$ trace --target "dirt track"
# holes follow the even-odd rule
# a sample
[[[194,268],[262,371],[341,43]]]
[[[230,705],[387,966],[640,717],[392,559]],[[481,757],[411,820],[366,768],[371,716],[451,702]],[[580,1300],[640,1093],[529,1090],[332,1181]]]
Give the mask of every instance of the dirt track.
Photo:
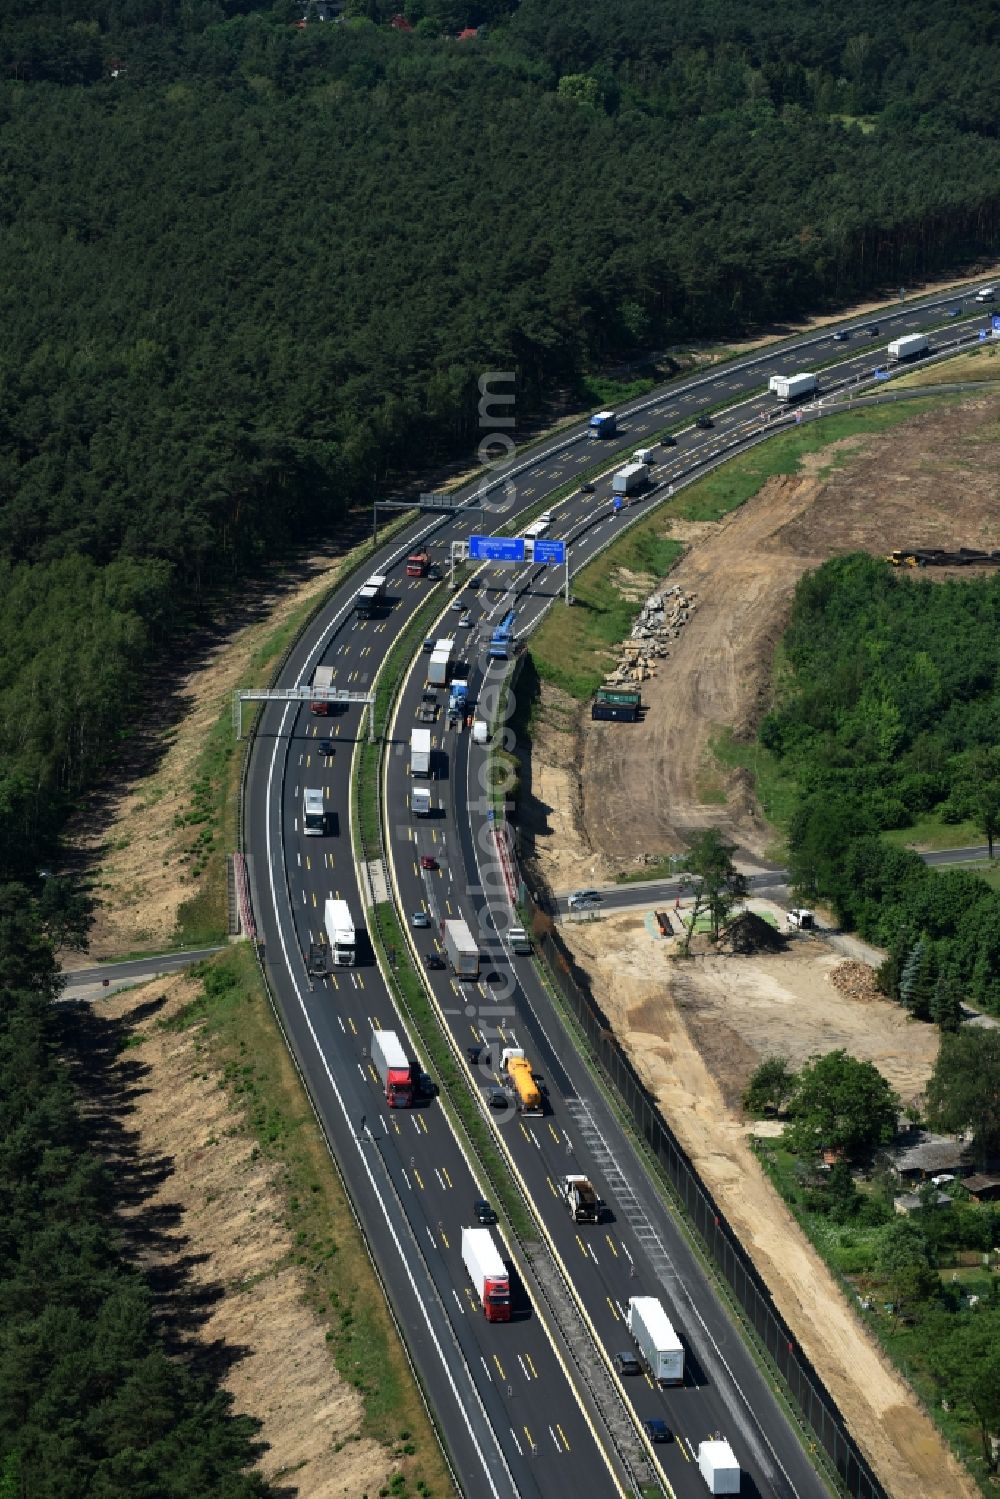
[[[930,545],[1000,547],[996,443],[1000,430],[1000,395],[992,392],[958,406],[944,406],[879,436],[849,439],[815,456],[804,473],[767,482],[757,496],[723,522],[677,530],[691,545],[671,577],[697,605],[657,676],[642,685],[648,712],[642,725],[593,724],[563,696],[546,688],[532,746],[533,821],[539,869],[555,890],[596,882],[653,854],[681,850],[690,831],[713,825],[751,852],[762,853],[769,838],[745,776],[715,766],[710,744],[722,728],[749,739],[767,706],[772,660],[799,576],[831,555],[864,548],[880,555],[892,547]],[[954,1499],[977,1492],[904,1381],[888,1364],[764,1176],[749,1148],[735,1102],[756,1061],[777,1052],[799,1064],[809,1053],[843,1047],[877,1064],[907,1101],[921,1094],[936,1054],[937,1034],[884,1002],[856,1002],[834,990],[826,975],[838,960],[806,938],[784,957],[707,958],[685,965],[681,977],[637,915],[565,926],[566,936],[614,1025],[705,1180],[748,1246],[780,1306],[894,1499]]]

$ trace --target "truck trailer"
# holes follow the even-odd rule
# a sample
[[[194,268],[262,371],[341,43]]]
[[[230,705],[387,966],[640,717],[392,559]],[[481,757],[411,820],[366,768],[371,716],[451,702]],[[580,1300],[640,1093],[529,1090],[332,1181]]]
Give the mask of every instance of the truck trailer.
[[[515,609],[509,609],[492,633],[489,649],[489,659],[508,659],[513,648],[513,629],[516,618],[516,613]]]
[[[626,465],[614,474],[612,480],[612,494],[618,496],[629,495],[646,487],[649,481],[648,469],[644,462],[633,462]]]
[[[591,417],[588,427],[588,434],[591,439],[601,439],[616,436],[616,413],[609,410],[597,412]]]
[[[887,351],[890,361],[898,362],[918,357],[928,351],[929,345],[927,336],[923,334],[912,334],[895,339],[888,344]]]
[[[509,1275],[489,1229],[482,1227],[462,1227],[462,1259],[474,1287],[486,1320],[493,1322],[509,1322],[511,1317]]]
[[[447,686],[450,677],[452,668],[452,652],[455,642],[449,638],[437,640],[431,655],[428,670],[427,682],[432,686]]]
[[[431,729],[414,727],[411,731],[410,750],[410,771],[413,776],[429,777],[432,773],[431,766]]]
[[[698,1467],[711,1495],[738,1495],[740,1491],[741,1475],[739,1466],[728,1442],[724,1440],[715,1439],[700,1442],[698,1448]]]
[[[451,967],[456,976],[462,979],[475,980],[479,977],[480,957],[479,950],[471,931],[464,919],[458,918],[443,921],[441,929],[442,941]]]
[[[432,808],[430,787],[414,785],[411,789],[410,797],[412,813],[416,816],[421,817],[430,815]]]
[[[341,899],[326,899],[324,910],[324,925],[329,948],[331,966],[353,966],[355,962],[356,938],[355,929],[347,901]]]
[[[355,611],[359,618],[368,617],[380,613],[386,601],[387,577],[381,574],[376,574],[371,576],[359,590],[355,598]]]
[[[421,549],[410,554],[407,558],[405,568],[406,576],[419,578],[427,575],[431,565],[430,554],[425,550]]]
[[[769,388],[780,402],[791,402],[815,393],[818,389],[818,377],[809,371],[796,374],[772,376],[769,381]]]
[[[370,1051],[371,1059],[385,1092],[386,1102],[390,1108],[409,1107],[413,1100],[413,1078],[409,1061],[396,1033],[392,1031],[372,1030]]]
[[[318,666],[315,670],[313,678],[313,687],[326,691],[332,690],[334,671],[333,666]],[[310,703],[310,712],[317,715],[329,715],[333,710],[333,704],[325,699],[313,699]]]
[[[593,1186],[587,1177],[579,1174],[572,1174],[561,1177],[558,1184],[560,1192],[574,1222],[581,1223],[598,1223],[600,1216],[600,1200]]]
[[[521,1114],[539,1116],[544,1115],[544,1104],[541,1092],[534,1078],[531,1066],[521,1048],[504,1048],[501,1054],[501,1072],[506,1075],[514,1091],[518,1110]]]
[[[681,1385],[684,1379],[684,1349],[661,1303],[654,1297],[643,1296],[629,1298],[627,1316],[628,1328],[654,1380],[660,1384]]]
[[[453,678],[451,684],[448,709],[449,718],[454,721],[459,720],[464,720],[468,703],[469,685],[466,679]]]

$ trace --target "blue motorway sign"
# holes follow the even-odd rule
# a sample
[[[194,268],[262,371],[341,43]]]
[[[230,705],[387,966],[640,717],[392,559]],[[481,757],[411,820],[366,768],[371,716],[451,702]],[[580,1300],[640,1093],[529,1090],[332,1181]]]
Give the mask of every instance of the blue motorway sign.
[[[1000,335],[1000,314],[992,314],[992,329],[994,336]]]
[[[536,539],[534,543],[534,560],[535,564],[554,565],[563,565],[566,559],[565,550],[565,542],[560,540],[547,540]]]
[[[978,333],[979,341],[985,341],[988,337],[988,333],[986,329],[980,329]]]
[[[525,550],[524,539],[493,536],[473,535],[469,537],[469,560],[510,562],[519,563],[525,561]]]
[[[891,377],[890,371],[883,368],[877,368],[872,372],[875,380],[889,380]]]

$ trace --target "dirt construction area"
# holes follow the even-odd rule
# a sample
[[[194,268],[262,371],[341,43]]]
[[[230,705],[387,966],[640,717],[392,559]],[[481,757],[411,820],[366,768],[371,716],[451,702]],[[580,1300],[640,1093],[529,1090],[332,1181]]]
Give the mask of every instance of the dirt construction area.
[[[748,777],[716,764],[710,746],[723,730],[749,739],[768,703],[772,661],[798,577],[834,554],[863,549],[877,554],[908,546],[1000,548],[996,454],[1000,428],[1000,394],[991,393],[927,411],[881,434],[847,438],[805,459],[800,474],[769,479],[754,498],[721,522],[674,526],[671,534],[690,543],[670,578],[692,602],[689,619],[655,674],[641,686],[648,713],[640,725],[592,723],[570,699],[545,687],[532,746],[535,852],[539,870],[556,892],[606,881],[649,856],[682,850],[690,833],[714,825],[753,860],[775,837],[755,807]],[[648,911],[564,923],[563,932],[613,1024],[708,1186],[723,1207],[893,1498],[952,1499],[977,1492],[902,1378],[890,1367],[758,1167],[737,1102],[747,1078],[762,1057],[778,1053],[797,1066],[811,1054],[841,1047],[875,1063],[907,1103],[920,1097],[937,1053],[937,1033],[876,996],[870,984],[836,986],[843,959],[820,939],[799,935],[785,953],[747,957],[708,955],[675,964]],[[957,575],[935,568],[921,577]]]

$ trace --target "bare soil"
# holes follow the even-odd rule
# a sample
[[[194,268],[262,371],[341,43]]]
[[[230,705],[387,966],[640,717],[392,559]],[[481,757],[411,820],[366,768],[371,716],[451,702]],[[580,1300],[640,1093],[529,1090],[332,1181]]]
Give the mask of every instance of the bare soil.
[[[698,605],[657,675],[643,685],[646,719],[637,726],[579,722],[584,842],[595,851],[583,873],[590,879],[630,867],[648,853],[680,852],[693,831],[714,825],[753,855],[763,856],[770,833],[755,806],[749,779],[743,771],[720,772],[725,798],[703,800],[712,739],[725,727],[739,738],[750,738],[768,705],[773,651],[784,628],[797,579],[832,555],[863,549],[879,555],[902,545],[1000,547],[1000,516],[995,463],[1000,397],[993,393],[925,413],[883,434],[845,439],[805,461],[803,473],[769,479],[754,499],[717,524],[675,525],[671,534],[692,544],[670,577]],[[545,782],[547,799],[566,802],[550,777]],[[949,571],[936,569],[921,575],[939,580]]]
[[[697,604],[665,664],[642,689],[648,712],[641,725],[594,724],[569,699],[545,686],[533,733],[531,775],[535,858],[541,875],[556,891],[596,883],[655,854],[681,850],[691,831],[714,825],[753,856],[762,854],[769,836],[746,775],[715,764],[711,744],[723,728],[749,739],[769,703],[772,660],[799,576],[835,553],[926,545],[1000,547],[996,445],[1000,429],[1000,395],[990,392],[960,404],[943,405],[885,433],[846,439],[811,458],[799,475],[771,479],[748,504],[722,521],[675,529],[690,547],[670,576]],[[978,1492],[904,1380],[889,1364],[762,1173],[749,1146],[737,1100],[752,1070],[765,1055],[782,1054],[794,1064],[838,1046],[873,1061],[907,1102],[920,1097],[936,1055],[937,1036],[861,986],[854,996],[829,981],[843,960],[872,956],[856,944],[839,949],[801,934],[784,954],[748,957],[702,956],[682,965],[669,961],[670,944],[652,936],[642,913],[565,923],[564,933],[631,1057],[659,1098],[664,1113],[755,1259],[772,1293],[894,1499],[953,1499]],[[949,571],[933,569],[920,576],[942,579]]]
[[[732,1101],[761,1056],[774,1050],[799,1063],[811,1053],[839,1046],[874,1060],[906,1098],[922,1091],[937,1048],[933,1028],[906,1021],[897,1007],[880,1000],[852,1005],[828,979],[839,960],[816,939],[795,940],[786,954],[763,957],[701,957],[679,964],[670,960],[675,944],[651,935],[640,912],[580,922],[565,932],[581,965],[592,975],[606,1013],[695,1165],[755,1261],[775,1299],[894,1499],[975,1499],[979,1491],[951,1453],[912,1391],[878,1348],[762,1172]]]
[[[128,1114],[129,1150],[151,1165],[142,1175],[147,1189],[131,1217],[137,1237],[133,1247],[156,1285],[183,1284],[183,1303],[200,1309],[193,1335],[235,1399],[234,1408],[262,1420],[261,1439],[268,1444],[259,1466],[263,1475],[302,1499],[353,1499],[378,1493],[399,1466],[387,1450],[361,1433],[364,1411],[361,1395],[340,1377],[329,1354],[324,1319],[308,1306],[306,1281],[297,1263],[278,1166],[261,1155],[198,1044],[198,1027],[165,1030],[162,1025],[199,994],[199,985],[183,976],[118,995],[100,1004],[100,1017],[134,1024],[141,1043],[127,1052],[134,1072],[145,1081],[131,1089]],[[145,1228],[151,1221],[170,1225],[170,1232],[149,1236]],[[167,1305],[176,1317],[180,1304],[175,1289]]]

